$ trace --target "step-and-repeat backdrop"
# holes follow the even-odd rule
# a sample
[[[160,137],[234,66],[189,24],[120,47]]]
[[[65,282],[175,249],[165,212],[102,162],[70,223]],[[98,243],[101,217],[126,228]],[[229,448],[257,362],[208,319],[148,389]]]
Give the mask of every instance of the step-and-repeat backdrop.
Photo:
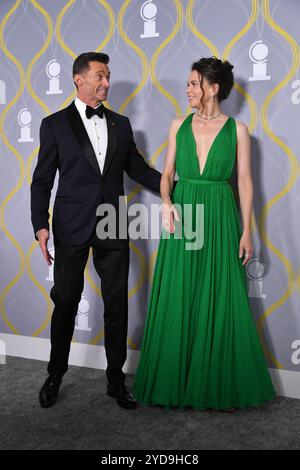
[[[53,266],[48,268],[34,239],[30,219],[30,185],[39,147],[39,126],[43,117],[68,105],[76,97],[71,73],[74,57],[85,51],[104,51],[110,55],[111,83],[108,106],[130,118],[138,148],[156,169],[162,170],[166,151],[168,127],[174,116],[190,112],[186,98],[186,81],[192,62],[199,58],[214,55],[233,62],[236,82],[230,98],[222,107],[225,112],[247,123],[252,137],[252,164],[255,193],[252,229],[255,248],[253,258],[247,265],[248,293],[270,368],[300,371],[300,259],[299,238],[300,226],[299,163],[300,81],[299,77],[300,5],[299,0],[125,0],[2,0],[0,4],[0,200],[0,333],[48,339],[53,305],[48,295],[53,283]],[[129,284],[129,317],[128,350],[138,350],[140,346],[158,241],[144,237],[130,242],[131,260]],[[74,342],[90,345],[103,345],[103,308],[100,283],[90,257],[86,268],[84,289],[78,311]],[[134,203],[159,203],[159,198],[127,179],[128,206]],[[54,255],[52,237],[48,246]]]

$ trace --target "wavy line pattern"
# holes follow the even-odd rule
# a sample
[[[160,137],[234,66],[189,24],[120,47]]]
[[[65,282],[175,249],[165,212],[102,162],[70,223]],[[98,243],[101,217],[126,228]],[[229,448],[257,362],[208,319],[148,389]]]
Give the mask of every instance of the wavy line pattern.
[[[258,221],[252,216],[252,230],[258,234],[265,247],[279,262],[287,276],[287,285],[284,293],[262,313],[257,323],[265,352],[276,368],[284,368],[280,361],[267,347],[263,334],[269,317],[285,304],[294,292],[300,293],[300,268],[295,268],[281,246],[277,246],[269,239],[267,227],[278,204],[294,189],[300,173],[300,165],[292,148],[273,131],[270,107],[276,105],[276,114],[280,113],[285,106],[280,97],[280,93],[289,83],[300,68],[300,55],[298,42],[274,20],[274,11],[270,12],[270,0],[252,0],[246,4],[238,0],[231,2],[230,8],[243,10],[247,19],[237,34],[231,33],[222,53],[214,43],[216,31],[209,31],[208,37],[204,35],[201,26],[201,15],[208,14],[213,5],[212,1],[202,2],[194,0],[183,2],[177,0],[157,2],[159,17],[164,19],[166,26],[171,19],[172,26],[156,48],[153,41],[153,51],[149,53],[147,40],[138,42],[131,26],[137,19],[142,22],[133,0],[116,1],[96,0],[92,2],[71,0],[55,2],[61,6],[56,18],[52,17],[45,2],[41,5],[37,0],[29,0],[25,3],[20,0],[16,0],[2,20],[0,31],[0,44],[2,52],[16,72],[18,79],[18,89],[7,105],[1,110],[0,123],[0,137],[9,158],[17,169],[17,181],[4,198],[0,207],[0,224],[3,234],[18,257],[18,271],[0,293],[0,315],[7,328],[15,334],[23,334],[13,323],[6,309],[7,300],[12,293],[12,289],[21,281],[25,272],[45,303],[45,318],[31,336],[40,336],[50,323],[52,304],[45,288],[35,276],[31,264],[33,254],[38,246],[35,241],[24,251],[21,244],[9,231],[5,221],[11,200],[22,197],[20,191],[24,182],[30,185],[32,165],[37,155],[38,147],[32,150],[26,161],[15,146],[9,140],[5,127],[22,95],[27,93],[46,116],[51,112],[32,84],[32,79],[39,62],[52,44],[56,42],[55,51],[58,47],[69,58],[74,59],[77,54],[70,42],[65,40],[65,33],[84,15],[91,19],[91,28],[101,18],[99,31],[100,41],[92,45],[88,34],[82,41],[82,47],[99,51],[106,49],[112,57],[118,51],[119,39],[127,48],[122,57],[128,66],[135,64],[135,71],[139,79],[133,91],[128,94],[119,107],[118,112],[125,113],[128,107],[134,100],[148,98],[149,92],[156,91],[155,100],[159,107],[158,113],[163,117],[164,104],[171,104],[175,116],[183,113],[177,97],[163,85],[162,76],[174,59],[178,60],[179,54],[176,46],[180,37],[180,48],[188,50],[189,39],[193,37],[213,55],[227,59],[238,53],[240,58],[247,52],[247,46],[241,47],[246,41],[249,33],[254,31],[258,37],[263,36],[265,26],[273,33],[274,43],[270,49],[279,58],[282,48],[286,55],[282,61],[288,70],[284,78],[271,89],[260,103],[239,83],[235,83],[235,90],[243,98],[249,109],[249,130],[251,134],[261,122],[264,137],[267,137],[279,155],[284,155],[289,173],[288,180],[272,198],[268,200],[262,208]],[[32,7],[38,16],[30,21],[44,34],[41,46],[31,59],[25,73],[20,61],[7,45],[13,32],[12,21],[22,24],[23,17],[28,16],[28,6]],[[130,243],[130,249],[139,268],[139,276],[129,292],[129,298],[135,298],[146,282],[151,282],[156,255],[156,249],[151,254],[148,268],[145,257],[134,243]],[[101,290],[94,280],[91,271],[91,257],[89,257],[84,277],[96,296],[101,297]],[[164,139],[151,152],[150,164],[156,165],[158,158],[162,158],[168,142]],[[103,341],[104,333],[103,328],[90,339],[90,344],[98,344]],[[131,203],[142,188],[137,184],[126,198]],[[75,96],[75,90],[68,96],[63,96],[60,108],[66,107]],[[128,347],[137,349],[135,342],[128,336]],[[281,49],[275,47],[276,40]],[[162,27],[157,19],[157,27]],[[187,107],[186,112],[192,111]]]
[[[5,133],[4,127],[7,114],[17,102],[21,96],[25,86],[25,74],[22,65],[12,53],[7,48],[4,37],[5,28],[9,20],[20,6],[21,4],[21,0],[17,0],[13,6],[4,17],[0,29],[0,43],[2,51],[7,57],[16,67],[18,71],[20,80],[19,88],[13,99],[7,104],[2,113],[0,119],[0,132],[1,138],[4,144],[15,157],[19,166],[19,179],[16,185],[5,198],[1,205],[0,212],[0,225],[5,235],[10,241],[17,251],[19,256],[20,262],[19,270],[17,274],[5,287],[1,293],[0,298],[0,310],[3,321],[14,334],[21,334],[8,318],[5,306],[5,300],[12,287],[16,285],[23,275],[25,264],[24,253],[21,246],[8,230],[5,223],[5,209],[8,204],[21,188],[25,172],[24,169],[24,163],[22,157],[15,147],[10,143]]]
[[[266,225],[267,217],[272,207],[288,193],[292,189],[296,182],[299,168],[296,156],[288,145],[283,142],[279,137],[274,134],[269,125],[268,120],[268,109],[274,97],[289,81],[294,75],[299,67],[300,59],[299,48],[296,41],[273,20],[270,13],[269,4],[269,0],[263,0],[263,12],[265,20],[275,31],[287,41],[292,51],[292,64],[288,74],[267,96],[264,101],[261,108],[261,122],[266,135],[278,145],[286,155],[290,164],[290,177],[288,182],[282,190],[270,200],[265,205],[262,210],[259,226],[262,239],[266,245],[284,265],[288,275],[288,288],[284,294],[262,314],[258,325],[261,330],[266,319],[278,308],[285,303],[292,293],[296,285],[296,275],[293,270],[291,262],[287,258],[270,240],[267,234]]]

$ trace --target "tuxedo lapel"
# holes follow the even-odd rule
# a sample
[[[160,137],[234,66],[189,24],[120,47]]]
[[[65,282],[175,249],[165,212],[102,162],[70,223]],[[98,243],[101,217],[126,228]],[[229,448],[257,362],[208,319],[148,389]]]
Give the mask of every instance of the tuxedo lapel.
[[[108,109],[106,107],[105,114],[107,123],[108,137],[108,142],[106,156],[103,171],[103,177],[106,174],[110,164],[113,158],[117,145],[117,132],[115,120],[114,120],[112,112]]]
[[[74,135],[78,142],[81,148],[84,155],[95,170],[100,176],[101,173],[97,159],[92,145],[86,130],[79,113],[73,101],[72,103],[67,109],[67,113]]]

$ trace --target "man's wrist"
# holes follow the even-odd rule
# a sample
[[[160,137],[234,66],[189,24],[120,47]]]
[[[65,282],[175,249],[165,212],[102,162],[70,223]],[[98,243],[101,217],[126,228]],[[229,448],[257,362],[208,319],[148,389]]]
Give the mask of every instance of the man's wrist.
[[[38,238],[38,235],[41,230],[49,230],[45,228],[42,228],[38,230],[35,235],[36,235],[36,238]]]

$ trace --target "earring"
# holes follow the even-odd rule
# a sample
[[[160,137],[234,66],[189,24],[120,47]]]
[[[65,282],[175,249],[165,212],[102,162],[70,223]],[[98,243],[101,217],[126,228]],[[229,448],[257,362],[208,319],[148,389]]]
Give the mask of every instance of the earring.
[[[214,102],[214,94],[211,94],[212,101]]]

